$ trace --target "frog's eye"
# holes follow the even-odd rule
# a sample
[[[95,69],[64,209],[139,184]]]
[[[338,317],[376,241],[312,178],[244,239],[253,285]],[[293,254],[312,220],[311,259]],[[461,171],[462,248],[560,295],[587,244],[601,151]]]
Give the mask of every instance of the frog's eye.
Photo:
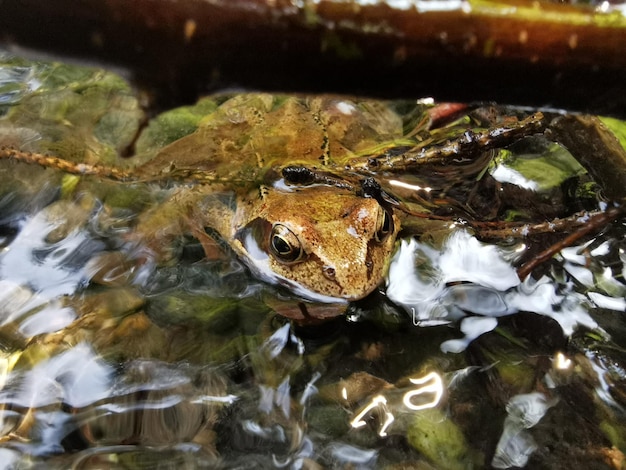
[[[278,260],[287,263],[292,263],[300,260],[304,254],[301,244],[296,235],[287,227],[281,224],[275,224],[272,229],[269,242],[269,246],[272,253]]]
[[[375,236],[376,241],[382,242],[394,231],[393,221],[392,217],[389,211],[381,207],[378,213],[377,222]]]

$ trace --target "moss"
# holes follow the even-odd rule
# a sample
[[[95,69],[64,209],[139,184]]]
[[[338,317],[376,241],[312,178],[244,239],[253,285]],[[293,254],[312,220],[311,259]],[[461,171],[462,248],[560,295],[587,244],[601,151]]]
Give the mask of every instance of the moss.
[[[136,149],[137,153],[145,153],[162,147],[174,141],[192,133],[196,130],[202,118],[210,114],[216,110],[218,106],[217,102],[212,99],[206,98],[199,101],[194,106],[185,106],[163,113],[151,120],[149,124],[140,136],[136,144]]]
[[[100,196],[103,201],[109,206],[113,208],[129,209],[133,211],[139,211],[146,208],[152,201],[149,192],[149,188],[144,185],[135,186],[117,185],[113,184],[106,187],[104,192]],[[93,191],[98,195],[99,191]]]
[[[604,12],[596,12],[592,9],[574,8],[567,11],[552,9],[537,2],[525,3],[527,4],[517,3],[514,8],[516,19],[523,20],[534,23],[559,24],[574,26],[590,26],[618,28],[626,26],[626,19],[620,11]],[[471,10],[470,16],[500,17],[510,15],[512,6],[510,2],[500,2],[488,0],[470,0]]]
[[[619,426],[616,422],[612,423],[607,420],[605,420],[600,423],[599,427],[602,432],[611,443],[615,447],[619,449],[623,452],[626,451],[626,435],[625,430],[623,426]]]
[[[29,62],[19,59],[5,57],[0,64],[7,77],[0,89],[0,101],[7,103],[0,112],[0,133],[15,133],[15,129],[27,129],[33,137],[20,137],[10,144],[21,147],[28,146],[27,150],[52,153],[69,160],[90,163],[117,164],[119,154],[133,142],[143,117],[143,112],[129,84],[122,78],[110,72],[94,68],[48,62]]]
[[[464,436],[455,423],[448,418],[438,409],[433,408],[419,411],[415,413],[407,431],[407,437],[409,444],[423,455],[439,469],[448,469],[452,470],[474,468],[474,460],[468,447]]]
[[[308,424],[311,428],[327,437],[337,438],[347,433],[350,429],[349,422],[350,416],[344,408],[336,405],[324,405],[322,406],[316,406],[312,407],[307,414],[307,420]]]
[[[261,303],[252,299],[242,300],[231,298],[193,295],[180,291],[166,296],[158,297],[151,300],[147,310],[150,316],[160,323],[166,323],[172,325],[194,323],[203,329],[213,334],[224,334],[237,328],[237,333],[256,333],[256,327],[268,312],[268,308]],[[240,331],[241,329],[248,330],[243,323],[253,325],[252,331]]]
[[[542,156],[535,158],[525,158],[523,155],[512,158],[506,162],[507,165],[521,174],[527,179],[537,183],[539,189],[544,191],[557,187],[567,179],[571,177],[584,173],[584,169],[571,155],[567,150],[557,144],[549,145],[547,150]]]
[[[600,117],[600,119],[613,133],[619,141],[622,147],[626,150],[626,122],[614,118],[604,117]]]

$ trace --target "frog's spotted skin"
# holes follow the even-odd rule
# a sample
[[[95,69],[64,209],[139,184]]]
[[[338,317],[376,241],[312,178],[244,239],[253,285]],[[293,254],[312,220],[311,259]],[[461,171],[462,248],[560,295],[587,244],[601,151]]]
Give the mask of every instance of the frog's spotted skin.
[[[252,269],[266,278],[279,280],[301,295],[312,300],[336,303],[338,299],[353,300],[360,299],[375,289],[380,283],[400,225],[398,219],[390,209],[383,208],[375,199],[356,196],[350,192],[322,186],[317,186],[289,192],[272,189],[246,209],[236,212],[233,227],[234,233],[232,246],[248,262]],[[288,243],[293,253],[286,249],[280,252],[281,247],[286,248]]]

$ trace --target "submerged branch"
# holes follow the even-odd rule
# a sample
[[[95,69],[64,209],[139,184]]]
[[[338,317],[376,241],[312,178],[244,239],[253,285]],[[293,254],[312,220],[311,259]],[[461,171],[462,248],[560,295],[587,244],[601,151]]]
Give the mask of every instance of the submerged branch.
[[[49,168],[62,171],[66,173],[77,175],[92,175],[117,181],[128,181],[134,179],[133,175],[129,172],[115,168],[106,166],[72,162],[64,159],[44,154],[23,151],[8,147],[0,147],[0,159],[7,159],[29,164],[34,164],[45,168]]]
[[[134,170],[125,170],[109,166],[96,164],[80,163],[41,153],[23,151],[10,147],[0,147],[0,160],[5,159],[28,164],[34,164],[42,167],[80,176],[93,176],[114,181],[129,183],[158,183],[167,184],[174,182],[181,184],[203,184],[210,185],[227,183],[233,185],[247,180],[233,177],[218,177],[210,172],[187,168],[178,168],[173,164],[162,173],[147,175],[142,174],[141,167]]]
[[[555,140],[568,150],[602,188],[605,195],[610,199],[617,201],[626,198],[626,151],[612,132],[596,116],[565,114],[554,118],[546,132],[546,136]]]
[[[548,221],[535,223],[521,222],[506,222],[496,221],[492,222],[472,221],[467,222],[480,238],[493,239],[524,238],[535,235],[554,233],[569,232],[588,225],[599,217],[606,216],[607,212],[594,211],[592,212],[580,212],[567,217],[558,218]]]
[[[572,245],[586,235],[599,231],[614,220],[626,213],[626,207],[622,205],[620,206],[611,208],[604,212],[596,214],[590,216],[586,223],[579,228],[573,233],[549,247],[518,268],[517,272],[518,276],[522,281],[538,266],[549,260],[555,255],[563,249]]]
[[[459,138],[442,145],[433,145],[409,150],[398,155],[383,155],[370,158],[360,157],[349,162],[347,169],[356,171],[361,170],[373,172],[390,172],[394,173],[415,170],[424,165],[431,165],[448,166],[458,161],[463,162],[471,161],[490,150],[509,145],[522,137],[540,133],[544,131],[548,124],[542,113],[538,112],[508,127],[500,127],[481,132],[467,131]]]

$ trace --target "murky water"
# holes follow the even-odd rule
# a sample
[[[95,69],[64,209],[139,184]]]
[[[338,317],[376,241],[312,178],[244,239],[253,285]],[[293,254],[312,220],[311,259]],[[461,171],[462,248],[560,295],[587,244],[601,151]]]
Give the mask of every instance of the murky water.
[[[521,282],[516,268],[524,256],[563,238],[563,234],[526,238],[500,237],[495,244],[462,223],[442,222],[420,236],[401,235],[382,289],[348,306],[346,314],[318,325],[300,326],[276,314],[267,300],[285,295],[254,277],[232,253],[208,259],[197,237],[178,236],[170,249],[177,255],[162,264],[149,256],[152,242],[132,237],[139,217],[162,202],[171,189],[140,183],[121,184],[92,177],[82,178],[14,161],[1,161],[0,172],[0,466],[4,468],[506,468],[623,468],[626,445],[625,415],[625,221],[621,219],[567,247]],[[115,76],[66,66],[34,65],[6,57],[0,72],[0,134],[3,144],[109,157],[129,145],[142,117],[132,91]],[[499,181],[550,193],[555,187],[545,174],[563,171],[562,182],[585,172],[566,154],[557,165],[532,172],[516,164],[528,157],[527,146],[488,170]],[[568,200],[593,211],[603,204],[594,192]]]

